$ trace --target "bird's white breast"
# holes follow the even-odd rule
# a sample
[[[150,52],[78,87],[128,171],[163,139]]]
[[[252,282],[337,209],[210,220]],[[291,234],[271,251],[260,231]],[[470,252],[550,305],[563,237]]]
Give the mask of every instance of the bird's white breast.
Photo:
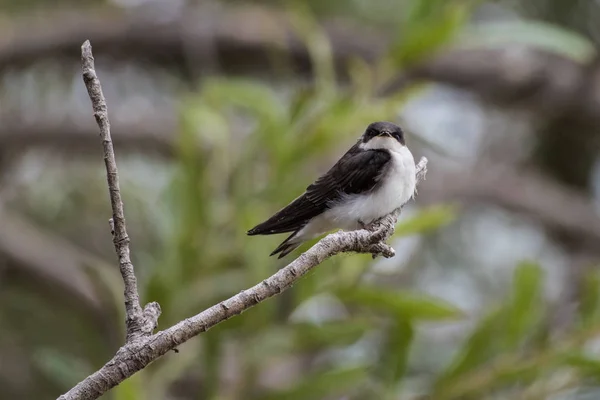
[[[360,194],[348,196],[325,213],[327,218],[333,220],[341,229],[356,229],[358,220],[367,223],[386,215],[405,204],[414,194],[416,179],[416,169],[413,156],[409,149],[392,138],[380,137],[371,139],[368,143],[363,145],[363,149],[388,149],[392,157],[389,167],[378,188],[367,194]]]
[[[359,221],[367,224],[390,213],[403,205],[413,196],[416,182],[416,169],[413,156],[409,149],[392,138],[382,137],[375,137],[365,144],[360,144],[363,149],[388,149],[392,157],[390,165],[378,188],[367,194],[347,195],[324,213],[312,219],[305,227],[300,230],[296,236],[299,241],[318,236],[333,229],[354,230],[360,228]]]

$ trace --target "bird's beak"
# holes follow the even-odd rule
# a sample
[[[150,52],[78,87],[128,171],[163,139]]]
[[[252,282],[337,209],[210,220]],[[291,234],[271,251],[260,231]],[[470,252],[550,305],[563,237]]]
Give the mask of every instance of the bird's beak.
[[[391,137],[391,134],[389,132],[385,131],[381,132],[378,136],[386,137],[387,135],[387,137]]]

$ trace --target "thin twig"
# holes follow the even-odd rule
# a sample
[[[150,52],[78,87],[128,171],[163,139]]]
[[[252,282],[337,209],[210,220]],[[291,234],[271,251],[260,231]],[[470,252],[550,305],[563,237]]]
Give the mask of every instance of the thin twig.
[[[156,334],[139,335],[119,349],[115,356],[99,370],[85,379],[59,398],[59,400],[90,400],[95,399],[163,355],[195,336],[267,299],[276,295],[289,288],[312,269],[333,255],[344,252],[366,253],[388,257],[394,256],[394,250],[384,242],[392,235],[401,209],[398,209],[365,229],[347,232],[341,231],[328,235],[285,267],[260,283],[211,307],[200,313]],[[84,63],[84,76],[89,73],[91,77],[84,78],[92,99],[97,98],[99,103],[104,101],[93,68],[91,49],[87,41],[82,48]],[[102,105],[96,113],[102,131],[107,133],[106,104]],[[427,159],[423,157],[417,165],[417,184],[424,180],[427,169]],[[125,235],[124,219],[114,219],[115,235]],[[147,320],[159,317],[153,313],[157,309],[146,307],[144,314],[148,313]],[[133,268],[129,260],[128,247],[126,247],[126,266],[133,275]],[[121,242],[115,238],[115,246],[125,246],[127,241]],[[96,80],[96,86],[91,89],[89,81]],[[116,251],[121,256],[120,247]],[[115,191],[111,189],[111,198]],[[112,144],[109,149],[112,153]]]
[[[103,146],[104,159],[106,168],[108,186],[113,216],[110,220],[110,225],[116,252],[119,260],[120,270],[124,283],[124,292],[126,316],[127,344],[142,335],[150,335],[156,325],[156,320],[147,322],[145,318],[157,318],[160,313],[160,309],[157,303],[152,303],[146,306],[154,310],[143,311],[140,305],[134,268],[130,258],[129,239],[126,228],[126,224],[120,191],[118,171],[110,131],[110,124],[108,116],[106,101],[98,78],[95,70],[93,54],[90,42],[86,41],[82,46],[82,59],[83,79],[91,101],[96,121],[99,127]],[[152,330],[148,330],[148,326],[152,326]]]

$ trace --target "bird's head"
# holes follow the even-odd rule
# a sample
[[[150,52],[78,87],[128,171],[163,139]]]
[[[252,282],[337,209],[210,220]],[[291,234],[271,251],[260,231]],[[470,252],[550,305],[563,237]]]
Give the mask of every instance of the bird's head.
[[[379,122],[374,122],[369,125],[361,137],[362,147],[367,148],[381,148],[393,146],[395,147],[399,145],[405,146],[405,140],[404,133],[400,127],[392,123],[381,121]]]

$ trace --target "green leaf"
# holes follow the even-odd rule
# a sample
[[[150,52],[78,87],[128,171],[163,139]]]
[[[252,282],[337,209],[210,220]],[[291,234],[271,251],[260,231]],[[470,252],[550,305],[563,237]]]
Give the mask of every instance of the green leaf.
[[[381,348],[381,375],[392,392],[395,388],[395,386],[405,374],[407,366],[410,350],[414,335],[414,329],[411,322],[401,317],[394,318],[392,326],[387,331],[387,336],[386,340]]]
[[[392,313],[397,316],[410,320],[441,320],[458,318],[462,316],[462,312],[454,306],[440,299],[427,296],[421,293],[415,293],[398,290],[388,290],[383,288],[362,286],[350,289],[343,289],[338,292],[338,296],[343,300],[354,303]]]
[[[399,40],[393,45],[392,58],[397,65],[403,65],[415,63],[430,55],[452,40],[466,21],[473,2],[469,1],[412,0],[407,18],[399,34]]]
[[[71,355],[62,352],[57,349],[51,348],[45,348],[34,351],[33,358],[34,363],[44,375],[54,382],[66,388],[70,387],[92,372],[91,368],[82,361]]]
[[[373,328],[372,323],[364,319],[362,320],[334,321],[321,324],[304,323],[294,324],[289,327],[294,330],[295,342],[304,348],[308,348],[327,345],[338,346],[348,345],[354,343],[368,331]]]
[[[447,205],[443,205],[439,206],[432,206],[420,211],[417,215],[401,222],[395,230],[395,235],[406,236],[429,232],[435,230],[452,222],[456,216],[456,207]]]
[[[255,114],[273,120],[287,116],[287,107],[286,102],[282,102],[273,89],[268,86],[248,79],[218,78],[213,78],[206,82],[200,95],[202,99],[217,108],[221,109],[233,106],[252,111]]]
[[[586,274],[585,278],[582,283],[583,285],[580,308],[579,309],[579,314],[581,322],[584,326],[590,326],[599,319],[600,309],[600,273],[594,270]]]
[[[290,20],[295,31],[303,42],[307,49],[311,60],[316,86],[318,90],[324,93],[332,93],[335,89],[335,84],[336,78],[333,60],[333,54],[329,38],[321,26],[316,20],[304,2],[292,2],[291,7]]]
[[[290,389],[274,392],[262,398],[265,400],[292,400],[321,399],[328,396],[335,398],[357,387],[363,383],[367,376],[365,367],[355,367],[353,368],[344,368],[314,373],[310,375]]]
[[[473,371],[482,365],[507,352],[516,350],[539,321],[540,317],[542,277],[541,268],[536,264],[528,262],[523,262],[515,269],[511,296],[505,304],[490,313],[481,320],[453,361],[440,375],[435,385],[436,393],[443,393],[447,387],[452,385],[459,376]],[[510,373],[506,377],[514,375]]]
[[[142,384],[144,372],[133,375],[124,381],[113,389],[113,395],[115,400],[140,400],[145,399],[148,397],[146,393],[144,393],[144,387]]]
[[[576,61],[584,62],[591,60],[596,52],[594,44],[588,39],[572,30],[565,29],[557,25],[536,21],[504,21],[500,22],[489,22],[471,27],[460,40],[460,45],[489,47],[494,46],[502,46],[513,43],[518,43],[527,45],[568,57]]]
[[[564,364],[577,368],[580,372],[587,376],[591,377],[598,381],[600,380],[600,359],[591,358],[583,354],[577,352],[573,352],[562,355],[561,360]]]
[[[313,106],[316,97],[315,89],[311,87],[301,87],[297,88],[295,93],[291,100],[289,108],[289,119],[294,122],[299,119],[307,113]]]
[[[435,393],[442,393],[447,385],[452,385],[452,383],[457,377],[476,368],[490,359],[496,352],[498,348],[496,339],[496,335],[503,330],[503,309],[498,309],[491,312],[480,321],[452,362],[440,375],[435,384]]]
[[[505,332],[508,349],[514,349],[520,344],[531,329],[539,321],[541,308],[542,271],[539,265],[529,262],[523,262],[515,269],[514,273],[512,294],[510,302],[508,306],[507,323]]]
[[[406,17],[404,23],[407,24],[415,24],[421,22],[426,21],[435,15],[436,11],[443,5],[444,0],[413,0],[409,2],[407,8]]]

